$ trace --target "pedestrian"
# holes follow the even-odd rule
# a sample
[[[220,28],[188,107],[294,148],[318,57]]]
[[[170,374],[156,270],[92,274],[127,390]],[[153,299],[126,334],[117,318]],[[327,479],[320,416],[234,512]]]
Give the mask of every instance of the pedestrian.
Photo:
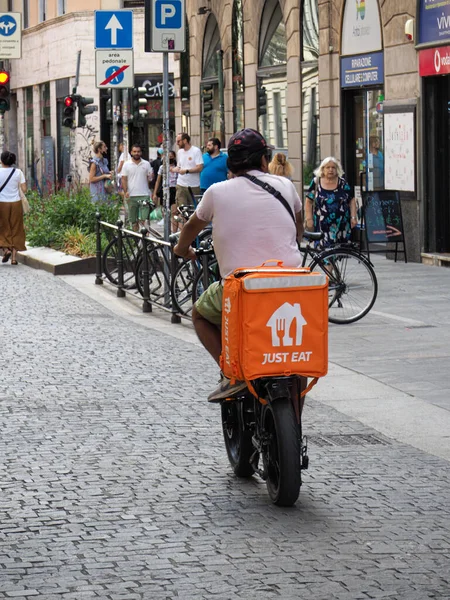
[[[206,148],[206,152],[203,156],[204,165],[200,175],[200,182],[201,194],[203,194],[212,184],[227,180],[228,176],[227,155],[221,152],[221,141],[217,138],[210,138],[207,143]]]
[[[171,171],[177,173],[178,177],[176,189],[176,202],[177,206],[184,205],[194,205],[194,196],[200,195],[200,173],[203,168],[203,157],[200,149],[192,144],[190,136],[186,133],[177,134],[176,143],[179,149],[177,155],[177,167],[171,167]]]
[[[149,220],[151,210],[150,193],[150,183],[153,177],[153,172],[149,162],[142,158],[142,147],[138,144],[133,144],[131,151],[131,160],[125,163],[122,169],[122,186],[127,207],[128,219],[133,229],[138,231],[140,223],[144,224],[146,220]]]
[[[113,190],[112,178],[112,174],[109,168],[106,154],[108,149],[106,145],[103,141],[98,141],[93,144],[94,157],[89,161],[89,179],[91,198],[92,202],[97,203],[104,203],[108,201],[109,195]]]
[[[292,179],[293,172],[293,168],[291,164],[287,159],[286,155],[284,153],[278,152],[273,157],[268,167],[271,174],[286,177],[289,179]]]
[[[343,170],[339,161],[333,157],[326,157],[315,171],[315,176],[310,185],[305,200],[305,229],[312,231],[323,231],[324,237],[320,243],[324,248],[337,243],[341,243],[349,241],[353,227],[357,224],[357,209],[353,191],[343,176]]]
[[[212,235],[221,278],[225,278],[236,269],[245,265],[259,265],[272,258],[282,260],[285,266],[298,267],[302,260],[297,243],[303,231],[301,210],[302,204],[294,185],[288,179],[267,174],[271,151],[262,135],[254,129],[244,129],[233,135],[228,143],[228,166],[234,177],[222,183],[210,187],[205,193],[195,212],[183,229],[174,252],[183,258],[195,260],[196,255],[190,245],[201,230],[212,221]],[[222,281],[211,284],[195,303],[192,313],[194,327],[200,340],[216,362],[220,362],[221,344],[222,302],[223,292]],[[237,381],[233,383],[227,378],[223,377],[218,389],[209,395],[208,400],[213,401],[230,397],[246,387],[245,382]],[[286,206],[263,185],[273,188],[274,193],[283,196]]]
[[[383,154],[380,149],[381,147],[381,142],[379,136],[370,136],[369,139],[369,174],[372,169],[373,177],[373,190],[379,190],[384,188],[384,161]]]
[[[171,229],[172,233],[177,232],[181,225],[175,220],[176,208],[176,186],[178,177],[177,173],[169,170],[169,189],[170,201],[171,223]],[[157,205],[163,205],[163,175],[164,163],[160,166],[154,189],[153,196],[153,202]],[[176,155],[174,151],[169,151],[169,161],[170,167],[177,167]]]
[[[131,156],[127,149],[125,153],[123,141],[119,145],[119,152],[120,154],[118,162],[117,175],[117,185],[119,193],[123,196],[123,192],[121,184],[122,174],[122,170],[124,163],[131,159]]]
[[[154,175],[154,179],[152,180],[151,185],[152,194],[153,194],[156,183],[156,178],[162,163],[164,151],[163,146],[161,143],[157,150],[157,155],[155,159],[151,161],[150,162]]]
[[[25,233],[23,219],[23,210],[21,198],[21,194],[25,194],[26,190],[26,184],[23,172],[19,169],[12,166],[16,163],[16,158],[15,154],[8,151],[3,151],[0,157],[1,162],[0,175],[0,246],[3,251],[2,263],[6,263],[11,259],[11,265],[17,265],[16,252],[26,250],[25,241]]]

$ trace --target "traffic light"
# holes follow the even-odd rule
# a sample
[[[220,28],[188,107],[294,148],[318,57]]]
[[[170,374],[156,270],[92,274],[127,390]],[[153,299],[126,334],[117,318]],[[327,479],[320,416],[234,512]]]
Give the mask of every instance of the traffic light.
[[[9,72],[0,69],[0,112],[4,112],[10,110],[10,76]]]
[[[214,93],[214,86],[211,84],[203,85],[202,95],[203,113],[203,117],[204,127],[207,129],[211,128],[213,107]]]
[[[260,84],[259,83],[257,92],[258,98],[257,97],[258,102],[257,107],[258,105],[258,116],[262,116],[267,114],[267,95],[266,88]]]
[[[113,120],[113,116],[112,97],[112,91],[109,87],[107,90],[106,109],[106,119],[109,123]]]
[[[132,116],[133,124],[147,117],[148,113],[147,109],[146,109],[148,101],[145,96],[147,93],[147,88],[143,87],[137,87],[132,90],[132,99],[131,103],[132,111]]]
[[[188,101],[190,96],[189,89],[189,87],[187,86],[182,86],[181,89],[181,101]]]
[[[74,96],[68,96],[64,98],[63,121],[63,126],[70,128],[75,128],[75,116],[76,104]]]
[[[94,99],[90,97],[77,96],[78,112],[78,120],[77,127],[85,127],[87,123],[86,118],[87,115],[91,114],[97,110],[97,106],[92,105],[94,101]]]

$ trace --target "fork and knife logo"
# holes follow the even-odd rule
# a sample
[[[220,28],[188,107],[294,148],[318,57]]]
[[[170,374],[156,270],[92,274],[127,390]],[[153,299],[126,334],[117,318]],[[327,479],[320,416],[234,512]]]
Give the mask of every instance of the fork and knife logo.
[[[295,319],[295,346],[302,346],[303,328],[307,323],[302,314],[300,303],[291,304],[286,302],[277,309],[268,320],[267,325],[271,330],[272,346],[277,347],[283,346],[289,347],[294,345],[294,338],[290,336],[291,325]]]

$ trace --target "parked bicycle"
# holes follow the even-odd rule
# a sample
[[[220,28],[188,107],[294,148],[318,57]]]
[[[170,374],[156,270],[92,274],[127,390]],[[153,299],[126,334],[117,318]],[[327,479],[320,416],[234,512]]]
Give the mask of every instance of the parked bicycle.
[[[371,262],[359,250],[356,246],[350,243],[337,245],[324,250],[316,249],[312,244],[320,241],[324,235],[319,232],[304,232],[304,237],[307,241],[306,246],[301,248],[303,255],[302,266],[307,266],[313,271],[320,271],[326,274],[329,280],[329,321],[338,324],[344,324],[356,322],[367,314],[374,304],[377,296],[378,288],[377,278]]]

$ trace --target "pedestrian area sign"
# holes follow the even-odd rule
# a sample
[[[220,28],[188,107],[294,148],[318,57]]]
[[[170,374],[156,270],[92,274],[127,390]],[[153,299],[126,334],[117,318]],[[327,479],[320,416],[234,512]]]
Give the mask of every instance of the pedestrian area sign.
[[[21,38],[22,34],[21,19],[21,13],[0,13],[0,59],[12,59],[21,58]]]
[[[186,50],[185,13],[185,0],[146,0],[145,23],[146,27],[145,40],[145,52],[183,52]]]
[[[133,49],[133,14],[132,10],[121,10],[113,11],[99,10],[95,12],[95,49]]]
[[[133,50],[96,50],[96,87],[100,89],[103,88],[134,88],[133,56]]]

